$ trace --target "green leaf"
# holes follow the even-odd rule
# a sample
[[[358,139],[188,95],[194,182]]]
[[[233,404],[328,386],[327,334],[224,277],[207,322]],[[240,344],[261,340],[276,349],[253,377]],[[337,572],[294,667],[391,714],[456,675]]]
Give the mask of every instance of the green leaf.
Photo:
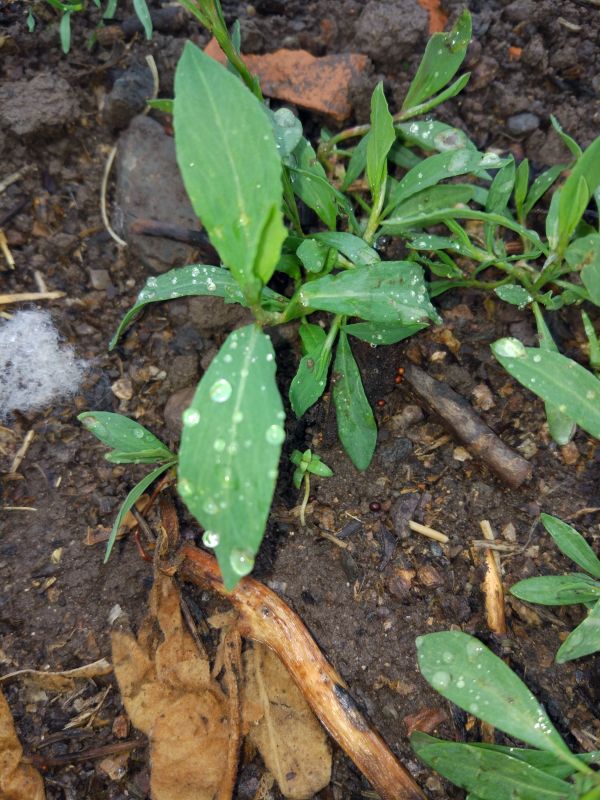
[[[367,269],[350,270],[334,275],[327,275],[304,285],[299,293],[299,303],[306,308],[330,311],[337,314],[356,316],[369,321],[388,323],[413,323],[420,322],[427,318],[438,321],[439,317],[428,298],[421,267],[411,262],[381,262]]]
[[[367,176],[372,197],[376,200],[384,187],[387,174],[387,158],[390,148],[394,144],[396,137],[392,116],[389,111],[383,88],[383,83],[379,82],[374,90],[371,101],[371,128],[367,146],[366,161]]]
[[[103,19],[113,19],[115,16],[118,4],[118,0],[107,0],[106,8],[102,16]]]
[[[322,272],[326,264],[329,250],[327,245],[312,238],[309,238],[304,240],[296,252],[307,272],[316,273]]]
[[[581,280],[588,291],[592,302],[596,305],[600,305],[600,234],[594,233],[574,240],[565,251],[565,260],[572,269],[581,271]]]
[[[432,155],[410,170],[394,188],[390,195],[384,214],[389,216],[400,203],[404,203],[408,198],[429,187],[437,184],[442,180],[452,177],[473,172],[482,168],[495,168],[503,166],[505,162],[492,153],[485,154],[465,148]]]
[[[584,311],[582,311],[582,319],[589,346],[589,359],[591,367],[594,371],[598,371],[600,368],[600,343],[593,324],[588,314]]]
[[[71,11],[67,11],[63,13],[60,21],[59,32],[62,50],[64,54],[69,54],[71,43]]]
[[[272,114],[272,120],[276,145],[278,151],[281,158],[288,157],[293,152],[300,142],[303,132],[301,121],[296,116],[289,108],[284,107],[279,109]]]
[[[403,115],[405,119],[425,114],[437,106],[460,93],[470,80],[470,74],[469,72],[462,75],[449,86],[437,95],[425,101],[418,105],[406,110]]]
[[[228,302],[234,302],[246,305],[244,297],[236,281],[228,270],[220,267],[196,264],[174,269],[160,275],[148,278],[144,287],[140,292],[135,303],[123,318],[109,345],[109,349],[113,349],[128,326],[141,310],[149,304],[190,296],[212,296],[224,298]],[[264,307],[274,310],[282,310],[288,301],[267,287],[262,290],[261,295]]]
[[[153,26],[150,12],[146,0],[133,0],[134,9],[137,16],[144,29],[145,35],[147,40],[152,39]]]
[[[113,452],[106,454],[105,458],[114,463],[152,463],[162,461],[171,461],[177,457],[155,436],[143,426],[134,420],[120,414],[100,411],[92,411],[79,414],[78,419],[90,432],[104,444],[113,448]]]
[[[177,159],[193,208],[200,218],[214,247],[249,299],[255,302],[261,285],[267,282],[275,269],[286,234],[281,213],[282,196],[281,165],[269,119],[260,103],[242,83],[222,66],[188,41],[178,64],[175,79],[174,123]],[[248,147],[252,147],[252,158],[248,157]]]
[[[472,33],[471,17],[468,11],[464,10],[449,33],[435,33],[429,40],[423,57],[402,106],[403,111],[417,106],[432,96],[446,85],[454,76],[463,62]]]
[[[505,284],[494,289],[495,294],[502,300],[510,304],[515,305],[522,309],[534,299],[524,287],[514,284]]]
[[[590,372],[574,361],[558,353],[535,348],[525,348],[519,340],[506,338],[497,341],[491,346],[495,357],[509,373],[527,388],[545,401],[557,406],[560,412],[566,414],[581,427],[596,438],[600,438],[600,381]]]
[[[340,252],[353,263],[359,266],[370,266],[376,264],[381,260],[380,255],[361,238],[352,234],[345,232],[319,232],[310,235],[312,238],[327,245],[329,247],[334,248]]]
[[[510,669],[505,663],[474,637],[458,631],[446,631],[418,637],[417,642],[419,668],[424,677],[440,694],[466,711],[473,714],[511,736],[545,751],[551,752],[561,759],[572,762],[574,757],[552,724],[543,708],[525,685]]]
[[[404,141],[426,150],[435,150],[443,152],[465,148],[476,150],[475,146],[463,131],[459,129],[435,120],[427,120],[425,121],[412,121],[408,123],[396,123],[395,127]]]
[[[582,535],[569,525],[556,517],[543,513],[541,517],[542,524],[562,553],[595,578],[600,579],[600,561]]]
[[[161,98],[159,99],[153,99],[147,101],[147,105],[151,108],[162,112],[171,115],[173,114],[174,104],[174,99]]]
[[[470,746],[503,753],[526,763],[550,775],[563,779],[572,775],[576,771],[575,764],[566,764],[551,753],[533,749],[512,747],[479,742],[473,742]],[[593,751],[589,753],[577,754],[576,758],[584,764],[592,764],[600,762],[600,751]]]
[[[523,218],[526,218],[532,209],[560,175],[568,166],[564,164],[559,164],[551,167],[539,175],[532,184],[523,207]]]
[[[32,33],[35,29],[36,24],[36,20],[32,12],[31,8],[29,8],[26,19],[26,25],[29,33]]]
[[[133,507],[137,501],[150,485],[161,475],[176,464],[176,460],[172,460],[157,467],[149,473],[130,491],[122,505],[115,520],[108,540],[103,563],[107,563],[109,559],[120,528],[126,515]]]
[[[594,602],[600,598],[600,585],[587,575],[576,573],[570,575],[534,577],[520,581],[511,588],[511,593],[520,599],[530,602],[545,605],[565,605]]]
[[[242,576],[250,572],[263,535],[275,486],[282,443],[285,437],[283,408],[275,379],[275,359],[270,339],[256,325],[248,325],[230,334],[200,381],[192,403],[183,416],[184,426],[181,440],[178,491],[191,513],[206,529],[204,543],[215,549],[226,589],[232,589]]]
[[[308,463],[307,471],[320,477],[332,477],[334,473],[328,465],[321,461],[319,456],[313,454],[313,456],[309,464]]]
[[[516,170],[514,160],[511,156],[508,161],[497,173],[489,189],[486,207],[486,211],[496,213],[503,213],[506,209],[514,187]]]
[[[425,739],[416,733],[411,736],[411,743],[417,754],[423,761],[456,785],[471,792],[476,792],[476,797],[482,800],[576,800],[577,795],[573,786],[505,753],[469,744],[435,740],[431,743],[430,736]]]
[[[558,246],[560,231],[560,216],[559,218],[561,189],[557,189],[552,196],[545,222],[545,233],[551,250],[555,250]]]
[[[331,360],[331,344],[326,347],[326,336],[324,332],[319,326],[310,324],[301,324],[299,330],[305,351],[305,355],[301,359],[297,372],[290,385],[289,394],[290,403],[295,414],[299,419],[320,398],[325,389],[329,367]]]
[[[470,184],[440,184],[418,192],[407,200],[400,203],[393,210],[395,218],[413,217],[419,214],[428,214],[440,209],[467,203],[475,197],[477,187]]]
[[[315,212],[328,228],[335,231],[337,215],[337,206],[335,190],[329,183],[324,169],[318,160],[315,151],[306,138],[302,137],[298,145],[290,157],[289,164],[293,168],[290,172],[290,178],[294,192],[305,204]]]
[[[426,323],[404,324],[400,323],[394,324],[385,324],[368,322],[343,325],[343,330],[347,333],[359,339],[370,343],[374,345],[385,345],[394,344],[407,338],[428,327]]]
[[[559,649],[556,656],[556,662],[561,663],[588,655],[600,650],[600,602],[597,602],[583,622],[570,633]]]
[[[346,170],[345,176],[341,186],[341,191],[346,191],[353,182],[358,179],[366,168],[368,140],[370,134],[366,133],[354,149]]]
[[[557,119],[554,115],[550,115],[551,124],[565,145],[576,159],[580,158],[582,154],[582,150],[575,140],[565,132]]]
[[[593,194],[600,185],[600,135],[586,149],[576,163],[569,176],[562,187],[559,217],[567,222],[561,228],[561,233],[559,245],[559,249],[564,251],[582,213]],[[580,179],[583,179],[585,190],[582,196]],[[582,209],[578,217],[572,206],[575,201],[577,212]]]
[[[527,193],[529,181],[529,161],[525,158],[519,165],[516,170],[515,176],[514,195],[515,205],[518,219],[522,222],[524,218],[523,209]]]
[[[345,331],[340,331],[333,371],[333,399],[336,410],[338,433],[343,446],[357,469],[364,470],[369,466],[375,449],[377,438],[377,428],[372,410],[365,394],[359,370],[353,355]]]

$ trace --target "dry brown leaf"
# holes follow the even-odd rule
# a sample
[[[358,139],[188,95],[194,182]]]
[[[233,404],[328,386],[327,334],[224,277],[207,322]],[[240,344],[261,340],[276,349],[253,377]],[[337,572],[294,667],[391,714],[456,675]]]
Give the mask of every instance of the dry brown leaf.
[[[256,643],[245,654],[245,684],[242,704],[245,730],[249,738],[259,751],[268,769],[274,776],[283,795],[294,800],[303,800],[310,798],[329,783],[331,776],[331,752],[328,739],[323,729],[279,658],[269,649]]]
[[[74,689],[78,680],[89,680],[112,673],[113,667],[107,659],[102,658],[92,663],[71,670],[55,672],[51,672],[28,669],[21,670],[0,676],[0,683],[17,678],[22,678],[38,687],[52,691],[61,692],[70,691]]]
[[[9,706],[0,690],[0,800],[44,800],[45,794],[42,778],[35,768],[22,762],[22,748],[17,736]]]
[[[151,745],[151,790],[153,800],[213,800],[216,796],[226,771],[229,733],[227,720],[226,699],[217,683],[210,676],[210,666],[205,654],[201,654],[191,636],[183,627],[178,591],[171,578],[157,574],[151,596],[151,612],[136,640],[130,632],[116,631],[112,634],[113,663],[127,713],[133,725],[148,735]]]

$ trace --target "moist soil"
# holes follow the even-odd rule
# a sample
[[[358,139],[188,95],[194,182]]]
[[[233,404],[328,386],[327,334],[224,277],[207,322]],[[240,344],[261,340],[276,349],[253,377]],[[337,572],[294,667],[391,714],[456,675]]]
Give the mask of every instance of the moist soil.
[[[482,737],[477,721],[450,706],[425,683],[416,667],[415,636],[453,627],[479,636],[527,682],[573,750],[597,748],[600,672],[593,656],[560,666],[552,661],[558,646],[582,615],[581,608],[534,609],[507,598],[507,637],[497,638],[486,627],[479,522],[487,518],[504,549],[500,554],[505,588],[525,577],[570,570],[538,523],[541,510],[572,521],[598,550],[598,444],[582,432],[562,451],[549,440],[541,402],[510,379],[492,358],[488,343],[510,334],[533,344],[534,330],[526,314],[474,292],[449,293],[438,303],[445,323],[394,347],[354,347],[379,427],[378,452],[366,473],[355,471],[337,440],[333,410],[328,393],[300,422],[288,414],[288,439],[268,531],[253,574],[277,591],[302,618],[374,725],[431,798],[464,797],[417,761],[406,738],[415,723],[443,737],[471,741]],[[107,156],[119,136],[100,112],[105,97],[123,72],[153,53],[161,76],[161,96],[170,96],[175,65],[186,37],[205,44],[207,37],[188,19],[174,33],[157,32],[150,43],[137,34],[123,42],[106,38],[89,50],[84,44],[94,26],[92,10],[74,16],[72,52],[65,58],[60,51],[55,17],[42,6],[35,35],[27,33],[21,3],[0,8],[3,85],[50,73],[77,109],[60,122],[21,136],[1,132],[2,178],[24,168],[23,177],[0,194],[0,217],[22,202],[22,209],[3,225],[16,268],[0,272],[2,292],[36,291],[36,274],[66,297],[45,303],[60,331],[89,366],[82,388],[71,398],[41,412],[13,414],[2,430],[2,526],[0,540],[0,663],[3,674],[25,668],[64,670],[110,655],[110,612],[118,604],[137,626],[145,612],[152,571],[129,536],[119,543],[108,565],[102,565],[102,546],[88,546],[86,536],[108,531],[124,495],[144,472],[107,463],[103,448],[77,424],[76,413],[90,408],[131,414],[172,445],[176,437],[164,418],[169,397],[196,382],[229,329],[204,324],[190,302],[181,301],[148,310],[114,352],[107,352],[108,341],[151,269],[129,249],[119,249],[102,226],[99,189]],[[600,11],[593,2],[447,0],[443,6],[451,20],[465,4],[473,12],[474,38],[466,61],[474,76],[465,94],[440,108],[437,117],[466,130],[478,146],[529,158],[535,171],[565,158],[561,143],[551,130],[550,113],[585,147],[597,134],[600,121]],[[226,19],[240,18],[246,52],[269,52],[279,47],[306,48],[316,55],[355,51],[368,53],[374,67],[352,87],[356,121],[365,121],[371,88],[382,77],[393,108],[399,105],[426,41],[427,15],[413,0],[362,3],[256,0],[253,6],[224,1]],[[3,685],[26,751],[42,756],[48,798],[146,798],[149,778],[147,749],[136,749],[112,771],[100,759],[81,761],[72,754],[118,741],[122,708],[115,682],[109,676],[70,695],[56,695],[14,680]],[[533,477],[518,490],[511,490],[466,453],[395,377],[399,366],[414,362],[473,402],[492,430],[531,462]],[[300,525],[287,457],[293,448],[311,446],[335,472],[333,479],[314,480],[306,527]],[[336,751],[332,785],[318,795],[321,799],[373,797],[348,758]],[[580,359],[583,337],[577,312],[554,313],[553,332],[564,352]],[[299,356],[294,338],[287,330],[273,332],[284,396]],[[262,767],[254,760],[242,766],[235,798],[254,798]],[[407,520],[416,519],[450,536],[444,546],[409,531]],[[111,687],[91,724],[65,729],[66,724]],[[185,593],[196,616],[211,612],[211,598],[187,587]],[[8,474],[14,455],[30,429],[36,434],[16,475]],[[198,529],[180,508],[183,536],[199,541]],[[300,111],[306,131],[316,134],[322,121]],[[128,214],[115,206],[109,183],[109,214]],[[168,118],[155,115],[169,135]]]

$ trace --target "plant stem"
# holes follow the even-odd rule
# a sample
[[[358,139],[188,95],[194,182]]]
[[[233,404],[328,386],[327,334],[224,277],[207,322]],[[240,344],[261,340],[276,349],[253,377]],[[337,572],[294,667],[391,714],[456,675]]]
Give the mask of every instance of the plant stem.
[[[308,472],[306,472],[303,477],[304,487],[304,493],[302,502],[300,508],[300,520],[302,527],[306,527],[305,514],[305,510],[308,503],[309,498],[310,494],[310,480]]]

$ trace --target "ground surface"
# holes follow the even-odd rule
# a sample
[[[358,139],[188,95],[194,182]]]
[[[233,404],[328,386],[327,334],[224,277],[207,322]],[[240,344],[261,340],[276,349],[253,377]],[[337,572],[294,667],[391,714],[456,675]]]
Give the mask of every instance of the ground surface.
[[[445,712],[439,734],[460,739],[477,737],[479,730],[430,690],[417,672],[414,640],[418,634],[457,626],[491,644],[527,680],[573,748],[597,746],[600,673],[593,657],[559,667],[553,664],[554,651],[579,617],[578,609],[535,615],[515,603],[508,603],[509,636],[500,643],[487,630],[481,589],[482,567],[471,544],[487,518],[503,543],[512,546],[503,557],[506,587],[527,576],[567,569],[537,525],[540,510],[573,519],[597,548],[600,529],[595,508],[600,465],[596,443],[580,432],[566,454],[548,440],[540,402],[513,383],[492,359],[488,343],[503,335],[533,336],[530,321],[512,308],[487,302],[475,292],[447,296],[441,304],[444,321],[460,346],[450,349],[435,328],[393,348],[356,348],[370,401],[378,401],[379,447],[373,463],[364,475],[355,472],[338,443],[328,396],[297,424],[290,415],[288,448],[315,446],[336,477],[316,483],[308,528],[302,530],[292,510],[297,503],[288,468],[283,469],[269,530],[255,570],[300,614],[371,719],[432,797],[457,796],[416,761],[407,742],[407,718],[428,709]],[[3,8],[1,81],[5,84],[47,73],[68,83],[74,104],[61,126],[18,137],[1,131],[2,177],[26,166],[29,171],[0,195],[0,217],[23,198],[23,209],[4,226],[17,268],[0,273],[3,292],[36,291],[34,272],[39,271],[50,289],[64,290],[67,297],[47,304],[62,334],[91,365],[82,389],[74,398],[42,413],[15,414],[2,437],[4,471],[30,428],[36,433],[16,478],[2,481],[2,506],[29,506],[36,511],[4,511],[0,540],[0,665],[3,673],[27,667],[67,669],[109,654],[109,611],[118,603],[137,624],[144,613],[151,573],[130,539],[120,544],[109,566],[103,566],[101,548],[86,546],[86,531],[110,526],[120,502],[134,481],[132,473],[102,460],[103,449],[82,431],[74,415],[84,409],[119,410],[135,417],[165,439],[174,439],[163,418],[171,394],[194,383],[226,332],[209,325],[186,302],[158,308],[145,315],[117,352],[107,353],[107,342],[149,270],[130,250],[120,251],[101,226],[98,191],[107,154],[118,138],[99,113],[101,102],[123,70],[153,52],[161,75],[161,93],[168,97],[177,55],[187,35],[206,42],[190,22],[174,34],[158,33],[150,44],[140,38],[84,49],[89,19],[75,22],[73,51],[67,59],[60,52],[54,23],[30,37],[23,27],[19,3]],[[471,0],[475,39],[467,60],[475,76],[463,98],[442,108],[438,116],[467,130],[479,147],[528,155],[537,169],[562,159],[559,141],[550,131],[551,112],[583,146],[598,132],[600,120],[600,10],[590,3],[553,0],[503,2]],[[426,39],[422,18],[411,0],[364,4],[356,1],[303,3],[257,0],[253,7],[224,2],[227,19],[240,15],[247,52],[303,47],[316,54],[356,51],[370,55],[374,72],[353,88],[357,119],[364,121],[370,92],[379,75],[384,78],[389,97],[398,106]],[[407,387],[394,385],[395,370],[409,359],[468,397],[481,383],[490,388],[493,405],[481,415],[495,432],[530,459],[534,477],[519,490],[509,490],[473,460],[465,460],[435,418],[416,409]],[[26,748],[55,733],[55,743],[41,752],[54,756],[114,741],[111,725],[120,708],[117,691],[110,692],[92,728],[62,732],[85,698],[96,696],[105,678],[78,698],[58,698],[12,681],[5,689]],[[93,760],[46,771],[48,798],[146,798],[147,754],[139,749],[130,757],[122,776],[110,779]],[[359,798],[367,786],[341,755],[335,762],[335,783],[321,798]],[[575,315],[558,316],[554,332],[566,353],[577,355],[581,335]],[[297,354],[286,336],[275,336],[283,385],[291,378]],[[408,518],[419,519],[450,535],[444,547],[407,531]],[[414,29],[411,43],[396,46],[387,34],[398,17]],[[258,768],[243,768],[236,797],[253,798]],[[125,378],[125,400],[118,400],[110,385]],[[337,534],[348,548],[319,536],[319,530]],[[465,3],[449,0],[444,7],[451,17]],[[317,131],[317,121],[302,113],[307,130]],[[510,60],[509,47],[522,49],[519,60]],[[111,204],[113,217],[128,212]],[[364,24],[367,10],[376,22]]]

